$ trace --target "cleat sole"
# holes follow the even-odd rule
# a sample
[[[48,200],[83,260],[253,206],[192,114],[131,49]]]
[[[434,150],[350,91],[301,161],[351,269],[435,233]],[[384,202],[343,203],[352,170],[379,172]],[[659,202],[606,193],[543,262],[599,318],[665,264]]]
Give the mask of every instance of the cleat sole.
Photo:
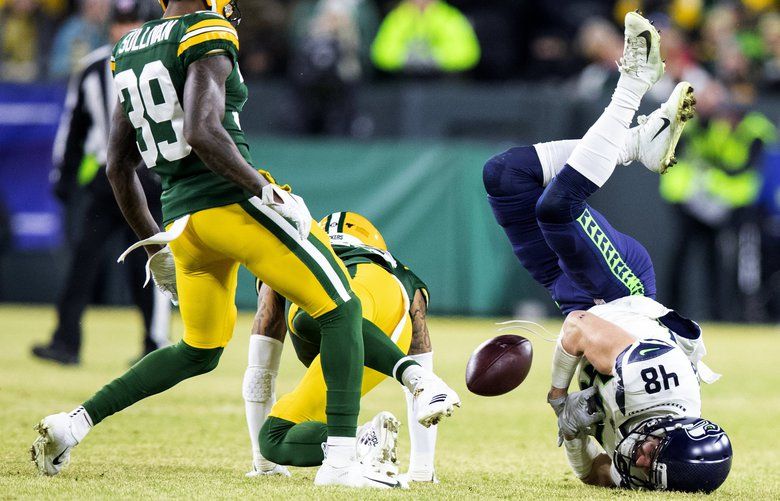
[[[668,169],[674,166],[677,162],[675,155],[675,150],[687,122],[694,117],[696,100],[692,86],[687,82],[682,82],[678,85],[686,86],[680,93],[676,107],[675,121],[672,131],[672,137],[668,148],[662,160],[662,166],[659,172],[662,175],[666,173]]]

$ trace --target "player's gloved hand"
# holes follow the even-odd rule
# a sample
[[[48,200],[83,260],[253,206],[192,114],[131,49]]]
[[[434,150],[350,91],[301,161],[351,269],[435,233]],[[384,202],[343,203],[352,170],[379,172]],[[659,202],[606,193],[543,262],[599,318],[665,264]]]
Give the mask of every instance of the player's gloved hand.
[[[593,432],[596,424],[604,420],[605,415],[598,404],[596,395],[597,391],[595,387],[591,387],[584,390],[554,399],[547,399],[558,417],[558,446],[562,446],[564,438],[568,440],[585,436]]]
[[[165,247],[150,257],[146,264],[146,279],[143,286],[146,286],[151,277],[160,291],[170,299],[174,305],[178,305],[178,298],[174,259],[173,255],[169,247]]]
[[[262,188],[261,197],[262,203],[277,213],[296,227],[299,233],[301,240],[307,240],[311,229],[312,217],[305,203],[302,198],[289,192],[284,190],[274,183],[270,183]]]
[[[253,464],[253,468],[245,474],[245,476],[251,478],[259,476],[279,476],[290,477],[291,473],[289,471],[286,466],[275,464],[273,468],[268,470],[262,470],[257,464]]]

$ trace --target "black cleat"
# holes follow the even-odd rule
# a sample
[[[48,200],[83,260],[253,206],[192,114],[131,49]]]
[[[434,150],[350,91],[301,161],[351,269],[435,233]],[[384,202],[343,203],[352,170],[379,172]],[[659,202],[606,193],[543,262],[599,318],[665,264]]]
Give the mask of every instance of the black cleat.
[[[38,358],[55,362],[64,365],[79,365],[79,354],[53,345],[37,345],[32,348],[32,354]]]

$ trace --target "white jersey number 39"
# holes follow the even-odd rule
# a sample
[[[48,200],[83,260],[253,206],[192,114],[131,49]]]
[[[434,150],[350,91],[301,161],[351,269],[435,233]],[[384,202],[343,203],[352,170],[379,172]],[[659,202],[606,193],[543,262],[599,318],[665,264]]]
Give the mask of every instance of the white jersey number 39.
[[[151,168],[157,165],[159,154],[166,160],[172,162],[183,158],[190,154],[191,148],[184,138],[183,131],[184,121],[183,110],[167,69],[160,60],[146,63],[139,78],[131,68],[115,75],[115,86],[121,102],[125,103],[125,89],[130,100],[129,120],[135,128],[141,130],[144,145],[137,141],[139,151],[146,165]],[[169,123],[175,136],[175,141],[156,141],[152,128],[146,116],[157,124]],[[152,92],[151,82],[156,81],[162,96],[162,102],[157,103]]]

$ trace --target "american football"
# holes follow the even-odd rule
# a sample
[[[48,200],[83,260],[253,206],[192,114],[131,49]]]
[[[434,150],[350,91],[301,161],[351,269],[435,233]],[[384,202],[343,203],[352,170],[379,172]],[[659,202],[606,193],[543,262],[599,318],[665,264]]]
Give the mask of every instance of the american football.
[[[504,394],[514,389],[524,381],[530,370],[532,364],[533,354],[532,346],[529,340],[523,337],[514,335],[501,335],[486,341],[477,347],[469,359],[466,369],[466,384],[468,389],[475,394],[483,396],[496,396]]]

